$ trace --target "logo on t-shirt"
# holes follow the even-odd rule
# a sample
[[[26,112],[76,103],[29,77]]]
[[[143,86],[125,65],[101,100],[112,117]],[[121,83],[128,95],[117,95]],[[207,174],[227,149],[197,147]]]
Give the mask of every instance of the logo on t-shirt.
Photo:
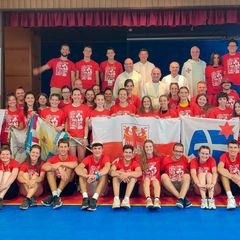
[[[222,73],[222,71],[221,70],[217,70],[219,71],[212,72],[211,76],[212,82],[212,86],[216,87],[220,85],[222,81],[222,76],[223,78]]]
[[[151,181],[157,172],[157,169],[155,165],[157,164],[154,162],[151,163],[148,163],[148,167],[147,168],[145,172],[144,170],[144,177],[149,177],[149,178]]]
[[[227,63],[228,69],[228,74],[239,74],[240,72],[240,64],[239,59],[237,56],[236,58],[232,58],[228,59]]]
[[[68,64],[67,62],[63,62],[59,61],[58,63],[57,61],[56,68],[56,76],[61,76],[66,77],[68,72]]]
[[[236,165],[230,165],[229,167],[229,171],[231,174],[238,175],[240,174],[239,169],[239,164],[234,164]]]
[[[81,80],[87,80],[91,81],[92,79],[93,70],[92,69],[92,65],[83,65],[81,68]]]
[[[82,111],[80,110],[75,110],[77,111],[72,111],[70,112],[69,121],[70,121],[69,128],[72,129],[83,129],[83,122]]]
[[[182,179],[183,174],[184,176],[184,170],[183,166],[179,165],[177,166],[170,166],[169,171],[169,176],[172,182],[173,181],[181,181]]]

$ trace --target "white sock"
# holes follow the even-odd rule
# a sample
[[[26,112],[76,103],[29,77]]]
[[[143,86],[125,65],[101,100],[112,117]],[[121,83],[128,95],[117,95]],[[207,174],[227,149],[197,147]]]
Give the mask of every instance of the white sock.
[[[83,198],[88,198],[88,193],[87,192],[83,192],[82,194]]]
[[[94,193],[93,197],[91,197],[97,200],[99,196],[99,194],[98,193]]]
[[[59,197],[62,191],[61,189],[57,188],[57,193]]]
[[[56,191],[52,191],[52,195],[54,196],[58,196],[58,194],[57,189]]]
[[[115,196],[114,199],[119,200],[119,196]]]
[[[129,201],[129,197],[125,196],[124,200],[125,199]]]
[[[228,198],[232,198],[233,196],[231,191],[227,191],[226,193]]]

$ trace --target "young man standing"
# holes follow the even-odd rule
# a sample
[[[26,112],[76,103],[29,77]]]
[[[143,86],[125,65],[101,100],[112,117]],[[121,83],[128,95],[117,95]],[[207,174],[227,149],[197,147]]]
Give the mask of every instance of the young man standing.
[[[61,55],[59,58],[55,58],[51,59],[48,63],[40,67],[35,68],[33,69],[33,73],[34,75],[38,75],[47,70],[52,69],[53,72],[50,84],[51,90],[50,89],[50,94],[55,93],[61,94],[61,88],[66,85],[70,87],[72,87],[72,85],[75,79],[75,66],[73,62],[68,59],[68,55],[70,54],[70,48],[68,44],[63,44],[61,47],[60,51]]]
[[[107,51],[106,55],[108,59],[100,64],[100,68],[101,86],[101,90],[104,91],[106,87],[113,89],[115,81],[119,74],[120,74],[124,71],[123,70],[122,64],[114,59],[115,55],[115,52],[113,48],[108,48]]]
[[[75,170],[75,171],[79,177],[79,182],[82,193],[83,199],[81,209],[84,210],[86,209],[91,211],[95,211],[97,206],[97,201],[100,194],[106,190],[108,177],[107,176],[111,165],[109,157],[103,155],[103,147],[102,143],[98,142],[92,142],[92,152],[93,154],[83,159],[82,161]],[[89,202],[89,197],[90,189],[94,189],[94,193],[92,197]]]
[[[76,63],[76,79],[80,79],[82,82],[84,92],[89,88],[90,88],[95,84],[99,85],[99,67],[98,63],[97,63],[91,59],[92,52],[92,48],[89,46],[85,46],[83,52],[84,58]]]
[[[61,193],[66,196],[67,195],[72,195],[75,189],[74,184],[72,182],[74,175],[74,169],[77,165],[77,157],[69,155],[69,139],[60,139],[58,142],[58,148],[59,154],[52,157],[48,159],[46,163],[42,167],[44,171],[46,171],[47,178],[52,194],[49,198],[42,200],[42,204],[46,206],[53,206],[53,210],[62,206],[62,202],[60,197]]]
[[[227,209],[232,209],[236,208],[236,202],[234,196],[235,195],[239,195],[240,193],[240,160],[239,145],[237,140],[232,140],[228,142],[227,147],[228,148],[227,152],[222,155],[221,154],[220,160],[218,166],[218,171],[220,175],[223,186],[228,198],[227,203]]]
[[[224,78],[226,78],[230,80],[233,84],[232,88],[235,89],[240,95],[240,54],[238,51],[237,53],[238,47],[238,43],[235,39],[231,39],[228,43],[228,54],[225,54],[222,58],[223,68]]]
[[[180,143],[175,143],[173,147],[173,152],[172,156],[167,156],[163,159],[162,168],[164,173],[163,173],[161,177],[161,181],[165,189],[170,193],[177,198],[176,207],[181,208],[187,208],[191,206],[192,206],[192,204],[186,197],[187,192],[188,192],[191,180],[189,172],[189,162],[187,158],[183,155],[184,153],[184,148],[182,144]]]

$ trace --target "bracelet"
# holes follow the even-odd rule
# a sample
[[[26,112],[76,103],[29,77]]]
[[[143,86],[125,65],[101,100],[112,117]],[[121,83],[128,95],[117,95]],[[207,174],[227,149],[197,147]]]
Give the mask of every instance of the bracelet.
[[[97,182],[100,178],[100,174],[98,173],[96,173],[96,180]]]
[[[86,139],[88,138],[84,136],[84,139]]]

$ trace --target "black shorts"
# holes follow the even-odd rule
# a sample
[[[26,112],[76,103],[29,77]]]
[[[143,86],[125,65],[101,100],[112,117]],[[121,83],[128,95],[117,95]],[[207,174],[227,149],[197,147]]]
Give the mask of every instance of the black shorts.
[[[4,197],[5,200],[9,200],[17,197],[19,192],[19,188],[17,183],[18,182],[14,181],[9,188]]]
[[[75,178],[73,178],[73,181],[69,182],[65,187],[61,193],[60,197],[61,196],[69,196],[73,195],[76,190],[77,190],[77,186],[75,180]],[[50,186],[49,185],[47,181],[46,183],[46,187],[44,193],[47,194],[51,192]],[[60,178],[56,178],[56,182],[58,186],[59,184],[61,179]]]
[[[120,185],[120,198],[124,198],[126,192],[127,184],[128,183],[121,182]],[[130,198],[135,197],[138,195],[139,184],[137,181],[134,186],[133,190],[130,196]]]
[[[240,187],[232,181],[230,180],[229,179],[230,183],[230,187],[231,191],[234,196],[240,196]],[[222,194],[226,194],[225,190],[221,181],[220,184],[222,190]]]

